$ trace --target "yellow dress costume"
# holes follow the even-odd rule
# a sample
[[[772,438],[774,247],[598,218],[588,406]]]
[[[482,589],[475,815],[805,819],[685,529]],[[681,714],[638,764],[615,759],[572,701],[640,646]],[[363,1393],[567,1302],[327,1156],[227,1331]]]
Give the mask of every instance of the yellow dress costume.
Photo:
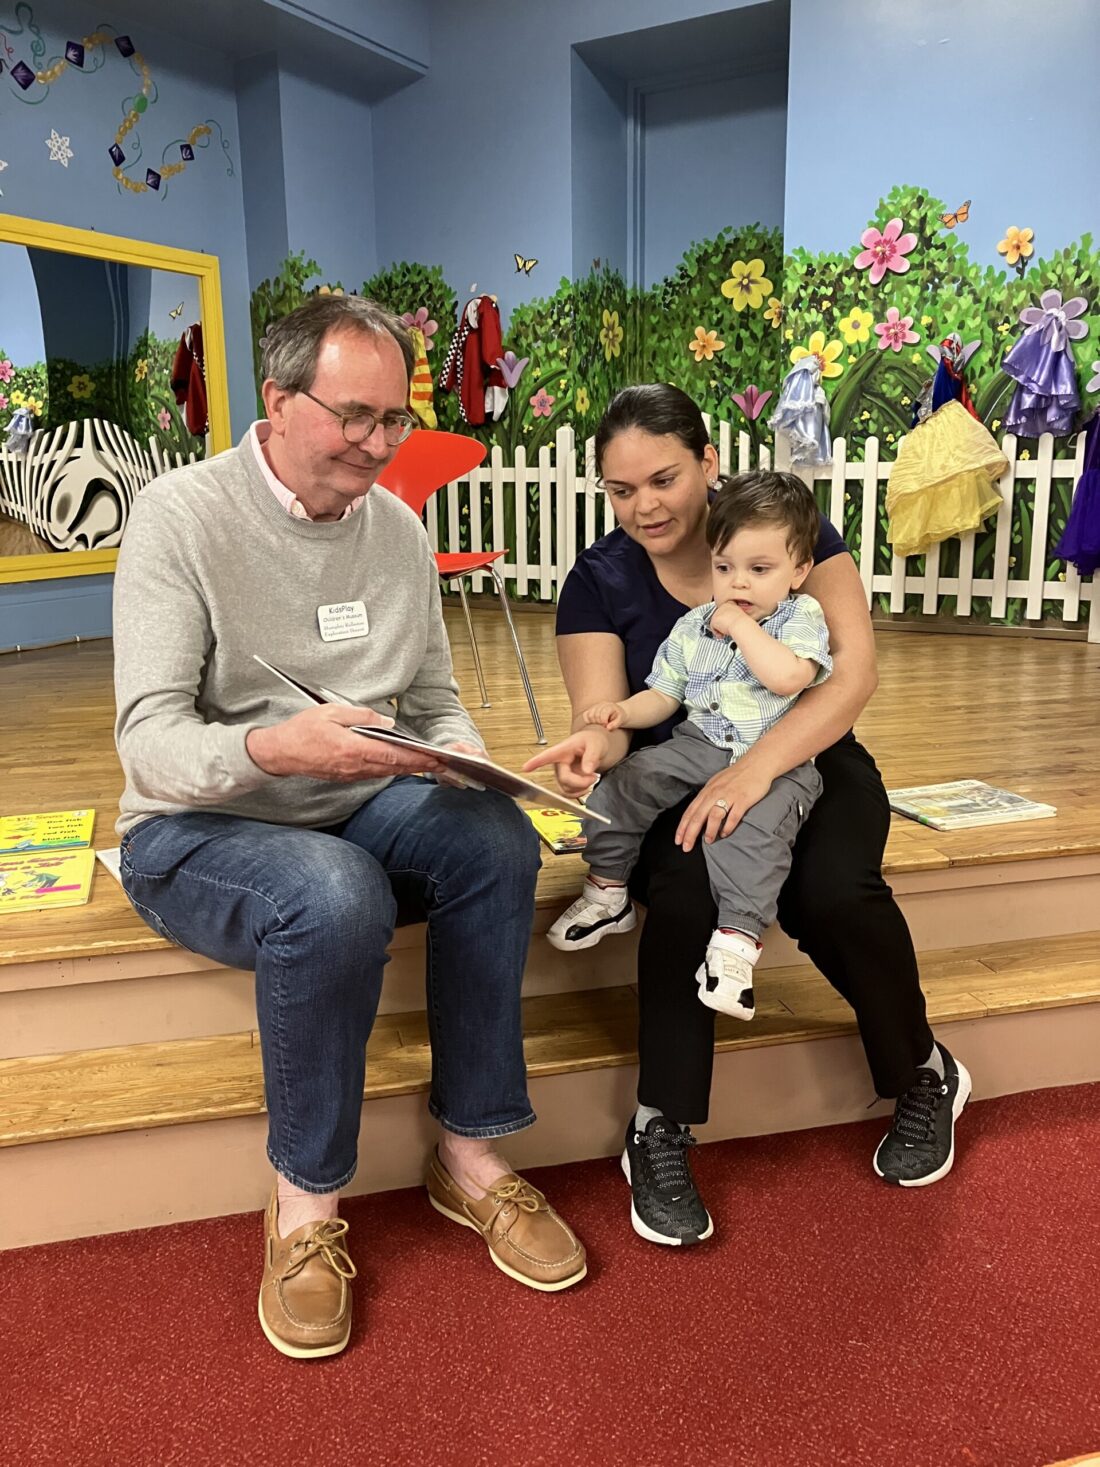
[[[1002,500],[995,482],[1007,468],[1007,459],[989,431],[959,401],[949,400],[916,425],[899,444],[898,455],[889,478],[886,505],[889,522],[887,539],[898,556],[920,555],[935,543],[976,530]]]

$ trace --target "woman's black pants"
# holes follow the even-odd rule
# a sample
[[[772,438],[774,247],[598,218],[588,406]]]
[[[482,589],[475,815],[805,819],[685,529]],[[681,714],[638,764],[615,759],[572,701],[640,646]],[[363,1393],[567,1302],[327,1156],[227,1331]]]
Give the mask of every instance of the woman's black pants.
[[[824,790],[796,841],[792,868],[779,900],[778,923],[855,1011],[876,1094],[893,1099],[911,1086],[933,1046],[910,932],[880,869],[891,817],[882,778],[870,754],[853,738],[848,737],[816,756]],[[682,1124],[701,1124],[707,1120],[714,1054],[714,1011],[699,1002],[695,977],[717,919],[700,842],[687,855],[673,841],[686,802],[660,816],[648,833],[629,887],[647,909],[638,958],[640,1101]]]

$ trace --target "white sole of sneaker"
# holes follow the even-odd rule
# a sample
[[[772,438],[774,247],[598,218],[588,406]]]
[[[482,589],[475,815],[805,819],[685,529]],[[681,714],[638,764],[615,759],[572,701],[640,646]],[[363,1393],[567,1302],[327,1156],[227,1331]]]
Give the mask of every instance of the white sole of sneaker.
[[[558,1292],[573,1286],[583,1280],[587,1273],[586,1262],[578,1272],[560,1281],[545,1283],[533,1280],[509,1267],[488,1247],[489,1255],[494,1264],[505,1274],[520,1283],[539,1292]],[[466,1218],[441,1204],[429,1191],[428,1200],[435,1210],[450,1220],[481,1235],[480,1230]]]
[[[701,1004],[715,1011],[747,1022],[752,1020],[755,1016],[755,1008],[749,1009],[738,1003],[727,1004],[715,1002],[716,992],[709,992],[704,985],[700,985],[698,994]]]
[[[922,1178],[901,1180],[895,1184],[907,1188],[913,1188],[931,1185],[940,1180],[950,1172],[953,1166],[955,1152],[954,1137],[954,1124],[960,1117],[970,1097],[972,1090],[972,1080],[968,1070],[961,1062],[956,1061],[959,1077],[959,1085],[952,1108],[953,1123],[951,1145],[948,1156],[943,1165],[935,1171]],[[878,1165],[878,1154],[876,1150],[873,1166],[877,1176],[885,1178]]]
[[[691,1243],[685,1245],[684,1239],[677,1237],[669,1237],[650,1228],[638,1214],[632,1200],[631,1207],[631,1220],[634,1231],[645,1240],[661,1245],[670,1246],[691,1246]],[[700,1242],[708,1239],[714,1234],[714,1223],[708,1212],[706,1229],[696,1237],[695,1241]],[[628,1154],[624,1148],[621,1161],[623,1171],[628,1184],[632,1186],[631,1172]]]
[[[349,1315],[348,1326],[342,1340],[334,1344],[318,1348],[310,1348],[292,1345],[284,1341],[275,1334],[268,1325],[263,1312],[262,1295],[258,1301],[258,1311],[259,1319],[264,1335],[272,1346],[283,1355],[295,1359],[319,1359],[333,1356],[343,1351],[349,1342],[351,1330],[351,1320]]]
[[[636,926],[637,916],[632,904],[628,911],[614,923],[609,924],[579,940],[569,941],[548,931],[547,940],[557,949],[563,951],[578,951],[588,949],[595,946],[607,936],[629,932]]]

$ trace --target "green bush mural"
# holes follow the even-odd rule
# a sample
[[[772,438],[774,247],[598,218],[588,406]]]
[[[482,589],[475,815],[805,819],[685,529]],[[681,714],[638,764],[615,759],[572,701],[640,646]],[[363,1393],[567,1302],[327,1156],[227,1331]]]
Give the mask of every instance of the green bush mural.
[[[125,359],[87,363],[61,357],[17,368],[0,349],[0,426],[6,426],[13,409],[27,407],[35,414],[35,428],[48,432],[76,419],[97,418],[116,423],[128,430],[143,448],[152,437],[166,453],[204,457],[205,440],[189,433],[170,386],[171,369],[179,342],[178,338],[161,339],[147,332],[138,337]]]
[[[553,295],[518,305],[504,329],[506,360],[515,384],[502,420],[472,429],[462,423],[454,395],[435,392],[440,428],[473,433],[511,463],[521,445],[530,465],[562,424],[572,424],[581,443],[592,434],[608,398],[628,382],[669,381],[688,391],[711,417],[748,433],[755,447],[773,441],[767,422],[785,374],[797,358],[813,352],[821,360],[834,437],[844,436],[849,460],[859,460],[872,434],[888,460],[910,424],[914,401],[935,367],[927,349],[953,330],[977,346],[966,375],[978,413],[995,435],[1015,386],[1000,362],[1022,329],[1018,317],[1048,289],[1086,298],[1087,336],[1071,342],[1082,390],[1082,422],[1099,403],[1091,365],[1100,354],[1100,257],[1089,236],[1039,258],[1033,229],[1006,226],[998,248],[1006,267],[980,266],[969,258],[967,210],[948,215],[943,202],[916,187],[899,186],[882,200],[848,253],[815,253],[796,247],[784,257],[781,233],[758,225],[731,229],[689,246],[674,273],[650,289],[635,288],[601,262],[581,280],[562,279]],[[461,304],[437,266],[401,262],[365,281],[361,291],[403,316],[422,311],[437,324],[428,362],[437,378]],[[256,341],[268,320],[297,304],[313,290],[340,290],[341,282],[319,284],[320,266],[298,255],[253,294],[253,324]],[[1013,561],[1025,567],[1031,555],[1032,489],[1019,483],[1012,530]],[[1053,481],[1048,544],[1055,545],[1069,513],[1071,481]],[[976,538],[975,576],[987,575],[992,562],[995,538],[991,529]],[[850,495],[841,529],[852,549],[859,549],[859,503]],[[890,569],[884,506],[880,504],[875,571]],[[941,573],[957,569],[958,541],[941,547]],[[1006,622],[1022,620],[1022,604],[1010,599]],[[1057,441],[1056,455],[1072,457],[1072,440]],[[532,557],[537,553],[537,516],[530,515]],[[1034,457],[1036,444],[1020,441],[1020,457]],[[514,510],[508,497],[508,544],[514,531]],[[988,606],[978,600],[973,618],[988,619]],[[1065,570],[1051,559],[1048,580]],[[1050,604],[1043,611],[1061,618],[1061,607]]]

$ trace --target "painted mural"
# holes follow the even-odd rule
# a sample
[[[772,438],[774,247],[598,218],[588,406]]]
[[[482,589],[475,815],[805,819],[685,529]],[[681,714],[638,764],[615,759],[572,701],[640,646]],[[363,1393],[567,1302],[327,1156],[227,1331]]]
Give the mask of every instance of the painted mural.
[[[754,444],[773,442],[768,418],[786,371],[803,356],[817,355],[830,404],[832,435],[845,437],[849,459],[860,458],[868,436],[876,436],[886,459],[910,426],[914,403],[933,372],[939,341],[957,331],[968,348],[967,380],[976,411],[993,433],[1000,434],[1017,384],[1004,368],[1005,355],[1025,330],[1046,324],[1061,335],[1079,386],[1080,404],[1070,429],[1056,440],[1057,456],[1072,455],[1071,433],[1100,406],[1100,255],[1089,236],[1068,244],[1043,241],[1036,223],[987,220],[973,199],[953,207],[917,187],[899,186],[881,201],[847,252],[831,254],[784,248],[780,232],[757,226],[732,230],[689,246],[674,273],[649,290],[633,288],[600,260],[578,281],[562,280],[554,294],[518,306],[505,326],[500,367],[510,395],[500,420],[472,429],[461,420],[455,395],[434,391],[439,427],[473,433],[509,456],[522,443],[530,459],[568,421],[581,439],[591,434],[610,395],[629,382],[665,379],[691,393],[706,412],[749,434]],[[435,379],[464,305],[438,267],[400,261],[355,288],[423,328]],[[324,282],[322,265],[298,255],[253,294],[253,333],[316,290],[344,290],[344,282]],[[1028,489],[1022,485],[1014,510],[1013,552],[1022,565],[1030,555],[1031,522]],[[971,261],[968,240],[976,230],[995,234],[1003,269]],[[1050,543],[1055,544],[1069,511],[1070,484],[1055,480]],[[992,530],[977,536],[975,573],[981,575],[994,550]],[[842,531],[855,549],[861,531],[851,502]],[[948,575],[959,544],[948,542],[940,562]],[[1020,440],[1022,458],[1035,453],[1035,440]],[[1007,621],[1019,621],[1023,608],[1011,601]],[[876,570],[889,569],[884,543]]]
[[[20,0],[9,14],[0,14],[0,79],[10,100],[25,106],[44,107],[43,122],[50,121],[49,105],[54,87],[74,86],[74,78],[86,79],[103,71],[105,82],[121,88],[120,120],[112,136],[94,140],[95,151],[120,192],[166,198],[172,180],[183,174],[205,151],[216,145],[228,174],[235,172],[231,149],[219,122],[213,118],[198,119],[183,137],[145,143],[146,130],[155,136],[156,105],[161,97],[149,63],[133,37],[108,24],[100,24],[93,33],[65,40],[61,50],[44,34],[31,4]],[[76,155],[72,137],[51,126],[42,136],[49,160],[67,170]]]

